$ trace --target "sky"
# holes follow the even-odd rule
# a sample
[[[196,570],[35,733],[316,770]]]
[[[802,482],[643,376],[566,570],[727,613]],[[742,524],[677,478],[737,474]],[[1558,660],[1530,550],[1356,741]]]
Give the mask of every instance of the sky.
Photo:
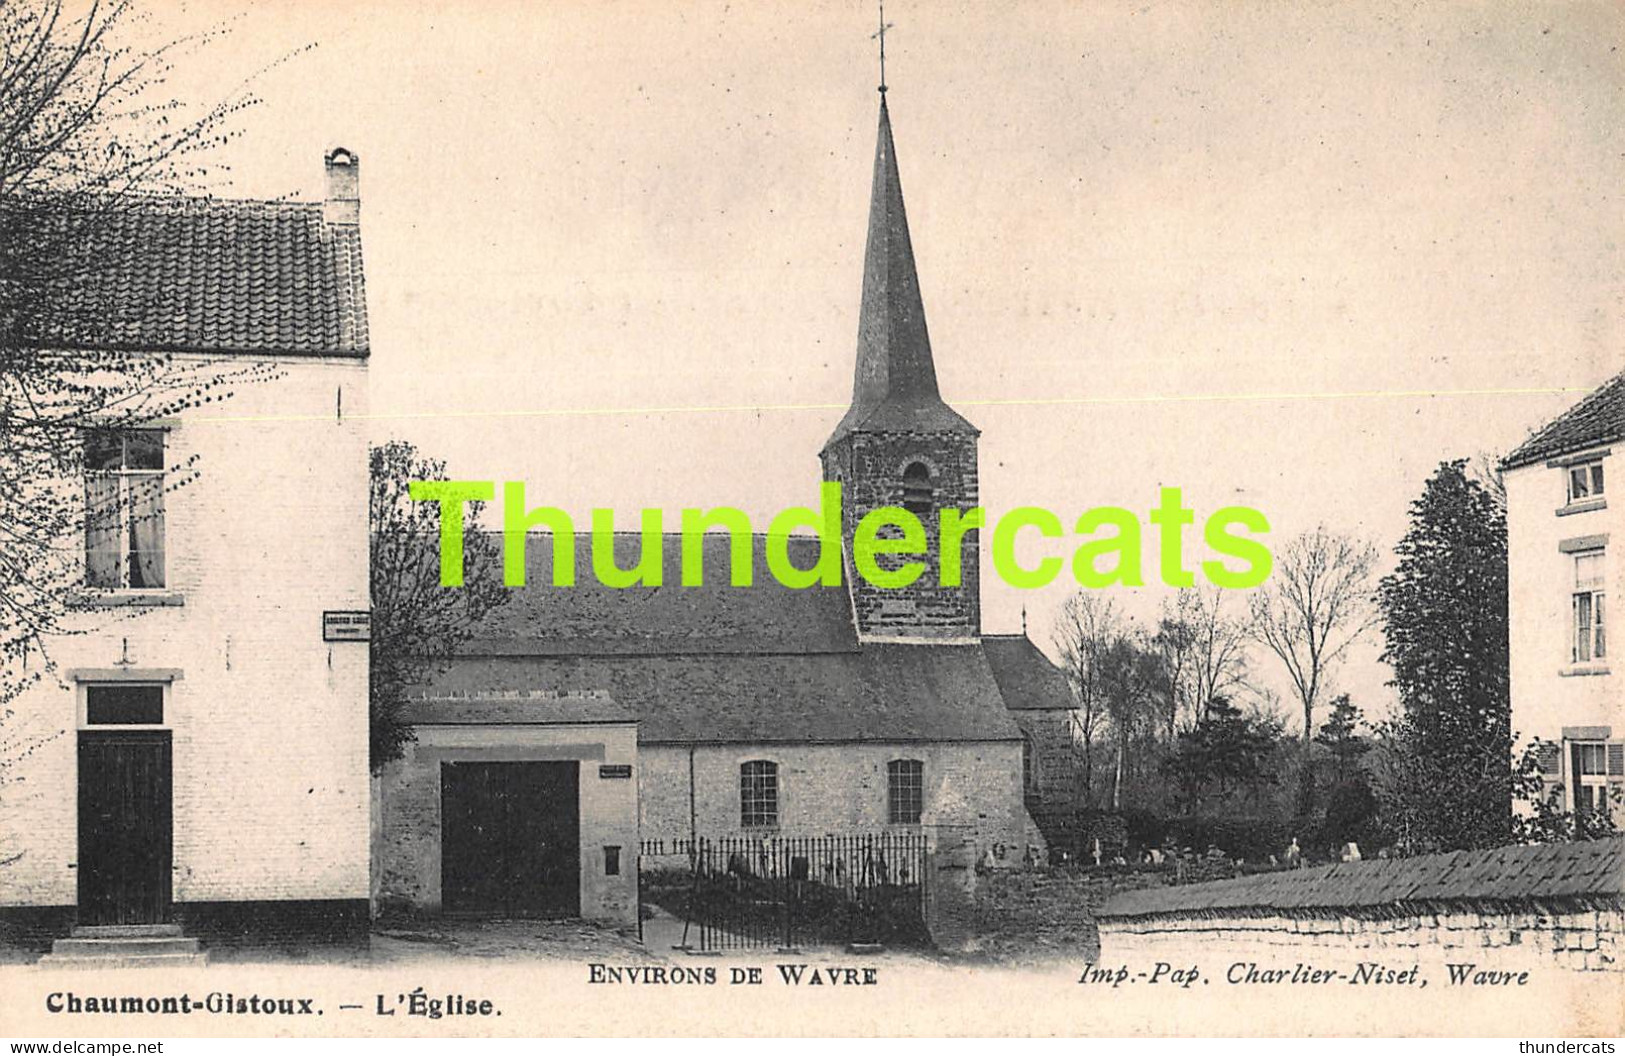
[[[1237,502],[1263,511],[1279,541],[1321,523],[1378,545],[1386,568],[1423,482],[1442,459],[1501,453],[1624,366],[1625,15],[1615,3],[1140,2],[980,4],[893,0],[886,6],[888,102],[942,394],[981,429],[982,502],[992,513],[1037,504],[1070,519],[1099,504],[1149,511],[1162,486],[1179,486],[1198,516]],[[322,197],[322,153],[340,144],[359,153],[375,434],[410,439],[466,479],[527,481],[529,500],[577,511],[732,505],[756,519],[817,499],[818,451],[849,400],[877,111],[874,6],[859,2],[731,3],[691,0],[572,3],[197,0],[161,9],[159,32],[190,32],[229,21],[233,32],[183,61],[169,86],[179,98],[211,103],[263,68],[212,190],[241,197]],[[985,631],[1029,630],[1044,645],[1069,583],[1021,592],[983,569]],[[1391,701],[1375,638],[1355,650],[1335,681],[1375,714]],[[1122,593],[1128,611],[1151,619],[1162,593],[1152,588]],[[1268,657],[1258,657],[1263,683],[1285,688]]]

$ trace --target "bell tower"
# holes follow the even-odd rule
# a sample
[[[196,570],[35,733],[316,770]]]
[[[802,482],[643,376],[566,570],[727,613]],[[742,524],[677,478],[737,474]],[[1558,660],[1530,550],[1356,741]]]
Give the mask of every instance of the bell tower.
[[[961,580],[958,586],[941,585],[941,510],[968,511],[978,503],[977,446],[979,431],[943,401],[939,391],[905,211],[884,85],[882,89],[866,248],[852,404],[820,452],[824,479],[842,484],[845,570],[861,638],[875,640],[975,641],[980,637],[978,532],[968,530],[959,540]],[[911,585],[897,589],[874,586],[855,573],[851,547],[855,527],[868,511],[885,506],[904,507],[917,515],[926,531],[925,556],[881,556],[878,563],[888,570],[908,561],[924,561],[927,570]]]

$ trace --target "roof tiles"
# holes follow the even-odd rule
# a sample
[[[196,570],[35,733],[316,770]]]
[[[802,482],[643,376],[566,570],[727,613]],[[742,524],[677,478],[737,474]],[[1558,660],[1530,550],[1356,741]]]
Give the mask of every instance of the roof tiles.
[[[117,207],[61,225],[71,234],[59,238],[64,260],[51,305],[33,322],[31,338],[40,343],[78,348],[235,354],[366,356],[369,349],[359,226],[326,222],[320,203],[277,202],[154,197],[121,201]]]

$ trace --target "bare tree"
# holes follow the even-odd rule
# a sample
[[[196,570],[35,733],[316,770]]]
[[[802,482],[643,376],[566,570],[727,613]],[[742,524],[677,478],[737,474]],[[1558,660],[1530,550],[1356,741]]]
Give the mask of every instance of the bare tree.
[[[1068,598],[1057,617],[1052,638],[1061,659],[1061,665],[1074,694],[1082,743],[1083,785],[1086,804],[1093,802],[1094,748],[1107,712],[1106,702],[1108,689],[1104,659],[1112,642],[1123,635],[1123,617],[1112,600],[1090,592],[1081,592]]]
[[[1314,730],[1314,713],[1327,687],[1329,675],[1353,643],[1371,627],[1376,617],[1372,578],[1377,555],[1371,544],[1335,533],[1322,526],[1291,539],[1276,555],[1274,570],[1269,580],[1252,594],[1250,634],[1280,660],[1301,706],[1303,722],[1303,757],[1299,785],[1299,810],[1307,810],[1313,791],[1309,756]]]
[[[511,599],[512,591],[503,585],[500,536],[478,529],[483,503],[470,501],[463,510],[465,583],[462,587],[446,588],[440,582],[440,512],[438,504],[412,501],[408,492],[411,481],[446,480],[445,462],[420,455],[412,444],[396,440],[370,450],[370,586],[372,609],[370,648],[370,760],[374,772],[401,755],[416,735],[402,716],[412,697],[448,666],[485,617]]]
[[[1166,700],[1166,738],[1171,745],[1177,735],[1181,713],[1191,716],[1196,656],[1195,590],[1180,590],[1172,597],[1163,600],[1156,630],[1151,637],[1151,645],[1160,654],[1162,673],[1166,681],[1164,692]]]
[[[85,621],[67,617],[95,605],[80,589],[86,528],[116,513],[87,497],[83,472],[86,435],[119,433],[227,396],[233,385],[275,376],[269,365],[154,352],[132,345],[113,306],[117,261],[101,250],[109,233],[136,211],[152,209],[156,198],[192,189],[211,175],[203,163],[206,153],[232,137],[232,118],[255,101],[243,87],[212,108],[193,114],[162,93],[176,58],[220,35],[217,31],[143,50],[135,41],[148,32],[139,0],[3,0],[0,4],[0,454],[0,706],[13,699],[50,669],[47,643],[52,636],[84,629]],[[164,490],[183,486],[198,470],[192,462],[165,467]],[[154,496],[123,496],[119,507],[154,504]]]
[[[1189,667],[1190,688],[1189,693],[1193,719],[1203,715],[1209,703],[1217,698],[1235,698],[1248,683],[1248,628],[1245,620],[1230,615],[1226,602],[1231,593],[1223,587],[1192,587],[1188,616],[1192,631],[1192,661]]]

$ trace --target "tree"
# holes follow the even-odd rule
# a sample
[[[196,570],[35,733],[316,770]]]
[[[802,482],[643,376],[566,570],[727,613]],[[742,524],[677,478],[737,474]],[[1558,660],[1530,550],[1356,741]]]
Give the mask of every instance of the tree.
[[[217,33],[145,49],[131,42],[145,15],[135,0],[88,0],[69,9],[61,0],[6,0],[0,4],[0,377],[0,705],[13,700],[50,670],[49,639],[84,628],[92,601],[80,592],[85,527],[117,512],[86,499],[83,438],[92,430],[124,431],[228,396],[231,386],[270,377],[275,371],[263,364],[173,356],[124,347],[108,309],[108,293],[116,284],[115,263],[95,251],[96,237],[130,210],[151,209],[154,197],[189,189],[209,174],[203,156],[233,136],[232,117],[256,101],[242,90],[195,117],[162,94],[174,60],[189,47],[208,43]],[[166,468],[165,489],[183,487],[200,469],[191,463]]]
[[[1341,784],[1353,776],[1358,759],[1371,748],[1369,742],[1358,733],[1362,717],[1360,709],[1345,692],[1333,699],[1329,715],[1315,737],[1315,742],[1326,748],[1333,758],[1333,783]]]
[[[1136,741],[1144,742],[1149,754],[1156,751],[1155,736],[1166,707],[1165,695],[1168,683],[1161,656],[1155,646],[1141,635],[1123,632],[1107,643],[1097,659],[1103,703],[1115,745],[1115,756],[1110,803],[1114,812],[1122,807],[1124,784],[1131,768],[1144,761],[1134,749]]]
[[[483,619],[511,596],[502,581],[499,537],[477,528],[483,503],[469,502],[464,509],[464,586],[451,589],[440,585],[439,504],[411,501],[408,491],[411,480],[446,480],[445,463],[420,456],[412,444],[394,440],[370,451],[371,587],[372,616],[370,654],[370,758],[374,770],[399,757],[414,735],[401,716],[412,695],[445,668]]]
[[[1106,713],[1105,700],[1104,658],[1112,642],[1123,634],[1123,620],[1113,601],[1093,593],[1081,592],[1067,598],[1057,617],[1052,638],[1061,659],[1061,667],[1071,687],[1076,704],[1082,745],[1083,786],[1086,803],[1093,803],[1094,745]]]
[[[1226,600],[1231,592],[1219,587],[1190,589],[1189,620],[1192,638],[1189,696],[1193,717],[1204,715],[1210,703],[1217,698],[1231,699],[1246,686],[1248,673],[1247,630],[1245,622],[1231,617],[1226,611]]]
[[[1380,583],[1379,600],[1386,640],[1383,658],[1392,668],[1402,711],[1389,732],[1393,758],[1385,807],[1398,817],[1412,851],[1442,851],[1500,845],[1512,838],[1512,736],[1510,724],[1507,542],[1505,512],[1490,489],[1468,475],[1464,459],[1442,463],[1413,503],[1409,530],[1396,548],[1398,567]]]
[[[1180,713],[1190,708],[1196,653],[1197,639],[1193,610],[1197,600],[1194,590],[1181,590],[1170,599],[1164,599],[1156,630],[1150,642],[1160,655],[1162,669],[1166,679],[1164,694],[1166,701],[1166,738],[1171,743],[1176,737]]]
[[[1333,669],[1356,640],[1371,626],[1370,582],[1377,554],[1369,544],[1331,532],[1322,526],[1291,539],[1277,554],[1272,577],[1252,595],[1250,633],[1281,661],[1303,712],[1302,757],[1298,793],[1299,813],[1306,813],[1313,798],[1313,773],[1309,764],[1315,712]]]
[[[1176,783],[1184,809],[1195,810],[1225,805],[1237,795],[1255,806],[1260,790],[1275,779],[1270,764],[1275,748],[1283,733],[1280,723],[1260,714],[1248,715],[1221,695],[1210,700],[1203,716],[1190,729],[1179,733],[1173,753],[1163,763],[1163,771]]]

